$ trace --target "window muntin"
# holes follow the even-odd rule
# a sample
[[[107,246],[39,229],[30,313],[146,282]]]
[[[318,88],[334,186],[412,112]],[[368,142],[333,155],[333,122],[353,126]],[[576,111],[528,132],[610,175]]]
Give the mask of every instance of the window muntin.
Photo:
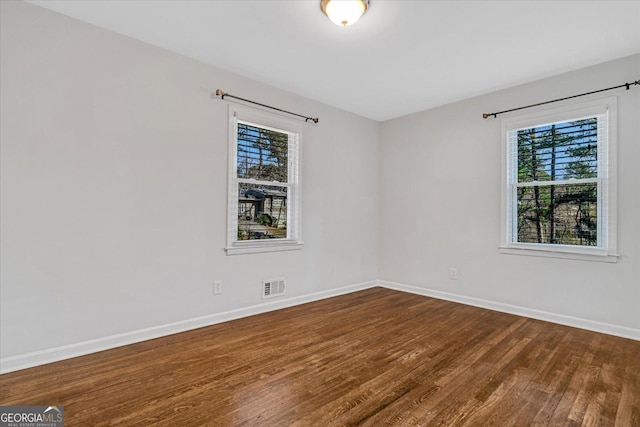
[[[506,158],[503,184],[504,230],[501,252],[548,256],[544,252],[575,259],[591,259],[615,262],[616,229],[615,224],[615,97],[601,100],[505,119],[503,125]],[[613,259],[604,260],[602,256],[609,256]]]
[[[301,128],[298,124],[266,112],[242,108],[233,108],[230,112],[230,117],[229,212],[227,247],[227,254],[260,252],[295,249],[301,248],[299,226],[299,185],[298,156]]]

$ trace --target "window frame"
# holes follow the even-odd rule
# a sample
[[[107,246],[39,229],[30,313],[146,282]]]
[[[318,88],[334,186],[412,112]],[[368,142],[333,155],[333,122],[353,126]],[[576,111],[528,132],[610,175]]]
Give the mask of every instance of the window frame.
[[[228,255],[297,250],[302,249],[303,245],[301,231],[300,165],[303,130],[302,124],[283,116],[265,111],[238,105],[229,105],[228,156],[227,240],[225,250]],[[238,122],[245,123],[266,129],[298,135],[288,142],[289,155],[287,161],[288,178],[286,183],[275,182],[269,185],[280,187],[287,187],[287,238],[281,239],[238,240],[238,190],[240,181],[261,183],[261,181],[238,178],[237,166],[238,140]]]
[[[568,102],[558,107],[537,108],[534,112],[513,114],[502,120],[502,155],[501,236],[500,253],[603,262],[617,262],[617,190],[617,97],[609,97],[585,102]],[[523,128],[544,126],[548,124],[596,116],[605,114],[607,119],[606,140],[604,146],[598,140],[598,199],[598,247],[541,243],[529,243],[517,242],[517,231],[514,226],[517,222],[517,208],[511,181],[515,176],[515,186],[517,182],[517,161],[512,161],[509,133]]]

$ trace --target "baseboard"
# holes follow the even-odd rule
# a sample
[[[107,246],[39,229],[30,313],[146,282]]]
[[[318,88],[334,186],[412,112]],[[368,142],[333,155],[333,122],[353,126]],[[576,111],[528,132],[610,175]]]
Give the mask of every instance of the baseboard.
[[[626,327],[579,318],[523,307],[455,294],[387,281],[378,281],[378,285],[386,288],[440,299],[492,310],[526,317],[578,328],[636,340],[640,340],[640,329]]]
[[[0,359],[0,374],[11,372],[97,352],[195,329],[258,314],[337,296],[377,286],[377,281],[372,281],[296,297],[273,300],[264,303],[173,323],[77,343]]]
[[[341,295],[378,286],[391,289],[464,304],[574,327],[640,341],[640,330],[563,315],[471,297],[387,281],[372,281],[296,297],[275,300],[251,306],[149,328],[34,352],[0,359],[0,374],[19,370],[80,356],[195,329],[241,318]]]

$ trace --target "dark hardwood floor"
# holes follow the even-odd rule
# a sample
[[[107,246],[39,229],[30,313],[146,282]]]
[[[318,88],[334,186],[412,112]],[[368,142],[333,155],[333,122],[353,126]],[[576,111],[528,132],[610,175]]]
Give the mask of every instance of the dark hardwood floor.
[[[381,288],[376,288],[213,326],[0,376],[0,404],[64,405],[65,426],[138,425],[179,426],[325,426],[352,425],[375,426],[392,425],[415,426],[640,426],[640,342]]]

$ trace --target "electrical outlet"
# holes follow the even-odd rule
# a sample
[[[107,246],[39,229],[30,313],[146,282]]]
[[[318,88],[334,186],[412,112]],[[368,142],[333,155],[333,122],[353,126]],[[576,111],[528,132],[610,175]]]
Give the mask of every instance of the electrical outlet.
[[[222,282],[221,280],[217,280],[213,282],[213,294],[216,295],[222,294],[222,290],[223,290],[222,286]]]
[[[453,280],[457,280],[458,279],[458,275],[457,268],[453,268],[453,267],[449,269],[449,279]]]

